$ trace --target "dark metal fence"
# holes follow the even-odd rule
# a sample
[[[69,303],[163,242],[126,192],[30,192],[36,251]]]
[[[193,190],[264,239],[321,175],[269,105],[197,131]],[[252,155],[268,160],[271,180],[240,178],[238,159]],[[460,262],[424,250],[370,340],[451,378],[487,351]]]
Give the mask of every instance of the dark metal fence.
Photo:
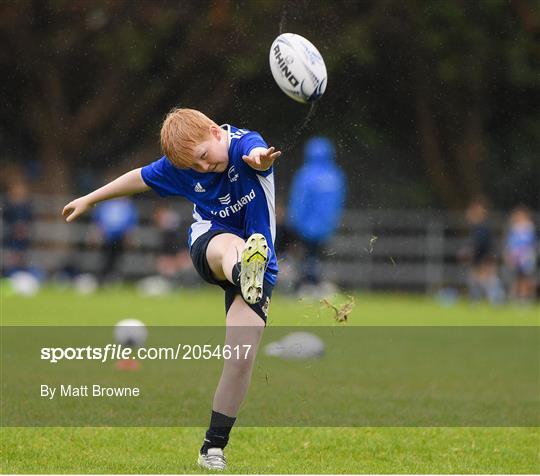
[[[444,286],[460,287],[466,285],[466,270],[457,258],[458,251],[467,243],[467,227],[462,213],[435,210],[349,210],[345,213],[339,231],[327,245],[323,258],[324,278],[344,287],[367,289],[388,289],[408,291],[432,291]],[[83,272],[96,272],[100,265],[100,252],[93,242],[91,231],[92,224],[88,215],[71,224],[66,224],[59,215],[69,197],[57,196],[35,196],[33,200],[34,217],[31,234],[31,246],[27,252],[26,262],[51,274],[73,262]],[[139,196],[136,200],[140,218],[139,224],[132,234],[132,244],[125,253],[120,266],[122,274],[129,280],[155,274],[155,258],[160,245],[160,231],[153,222],[152,215],[158,203],[152,199]],[[501,256],[507,215],[499,212],[491,212],[491,225],[497,240],[497,250]],[[191,221],[191,205],[184,201],[168,201],[181,215],[186,229]],[[186,236],[180,236],[181,242],[187,240]]]

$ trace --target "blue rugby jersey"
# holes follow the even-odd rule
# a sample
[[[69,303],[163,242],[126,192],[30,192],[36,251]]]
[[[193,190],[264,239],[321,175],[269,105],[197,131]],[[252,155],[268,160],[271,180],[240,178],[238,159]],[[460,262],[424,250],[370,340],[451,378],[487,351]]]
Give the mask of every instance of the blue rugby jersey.
[[[158,160],[142,168],[141,173],[144,182],[161,196],[181,196],[194,203],[193,214],[194,222],[191,226],[188,241],[190,248],[197,238],[211,230],[221,230],[230,232],[244,239],[257,232],[264,235],[270,247],[269,260],[264,279],[275,285],[278,269],[274,246],[276,230],[275,213],[275,194],[273,168],[263,172],[256,171],[243,161],[242,156],[247,155],[256,147],[268,147],[259,133],[225,124],[221,127],[228,132],[229,144],[229,164],[223,173],[202,173],[189,169],[180,169],[173,166],[165,156]]]

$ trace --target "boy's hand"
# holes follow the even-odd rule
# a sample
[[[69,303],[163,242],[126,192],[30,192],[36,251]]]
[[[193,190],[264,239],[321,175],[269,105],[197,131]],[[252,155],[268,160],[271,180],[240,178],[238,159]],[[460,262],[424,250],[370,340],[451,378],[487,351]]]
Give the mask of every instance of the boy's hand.
[[[261,147],[257,147],[252,150],[248,156],[244,155],[242,158],[249,166],[258,171],[266,171],[272,166],[274,161],[281,155],[281,151],[276,151],[274,147],[271,147],[267,149]]]
[[[62,212],[63,217],[65,218],[68,223],[72,221],[92,207],[93,204],[85,197],[81,197],[67,204],[64,208]]]

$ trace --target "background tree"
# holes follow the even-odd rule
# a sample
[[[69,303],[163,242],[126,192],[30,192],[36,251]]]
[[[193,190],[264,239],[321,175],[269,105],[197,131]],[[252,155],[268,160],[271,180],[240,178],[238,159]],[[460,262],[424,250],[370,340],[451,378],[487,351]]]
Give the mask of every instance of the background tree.
[[[301,162],[301,144],[310,134],[327,134],[334,140],[351,184],[351,205],[368,207],[463,206],[474,194],[487,193],[497,206],[510,207],[517,201],[538,204],[540,125],[535,104],[539,104],[538,20],[529,0],[462,2],[375,0],[363,2],[193,1],[130,2],[38,0],[0,3],[0,63],[3,75],[0,144],[4,159],[36,158],[43,166],[43,182],[49,191],[69,190],[73,174],[82,168],[105,169],[124,160],[132,166],[147,162],[159,154],[157,131],[166,111],[176,105],[197,107],[218,120],[262,131],[269,141],[287,151],[277,169],[281,192],[285,194],[290,174]],[[329,72],[329,85],[323,99],[312,108],[291,102],[274,84],[268,66],[268,49],[276,34],[289,30],[310,38],[323,53]]]

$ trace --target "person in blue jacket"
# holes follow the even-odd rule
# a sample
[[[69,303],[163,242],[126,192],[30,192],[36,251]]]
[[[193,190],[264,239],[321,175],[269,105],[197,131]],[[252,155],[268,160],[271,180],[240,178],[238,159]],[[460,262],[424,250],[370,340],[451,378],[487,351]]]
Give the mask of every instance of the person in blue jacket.
[[[335,149],[331,141],[324,137],[313,137],[306,143],[304,151],[304,163],[293,178],[291,186],[288,210],[288,224],[302,243],[305,249],[305,253],[299,287],[305,284],[317,285],[321,282],[320,257],[324,245],[334,234],[340,222],[345,202],[346,186],[344,174],[335,161]]]
[[[101,251],[102,255],[102,266],[99,275],[101,282],[106,281],[111,275],[117,271],[118,262],[123,254],[126,247],[126,242],[129,234],[136,226],[138,222],[138,215],[136,207],[130,199],[125,197],[115,199],[98,204],[94,210],[93,217],[94,223],[97,227],[101,235],[102,241]]]

